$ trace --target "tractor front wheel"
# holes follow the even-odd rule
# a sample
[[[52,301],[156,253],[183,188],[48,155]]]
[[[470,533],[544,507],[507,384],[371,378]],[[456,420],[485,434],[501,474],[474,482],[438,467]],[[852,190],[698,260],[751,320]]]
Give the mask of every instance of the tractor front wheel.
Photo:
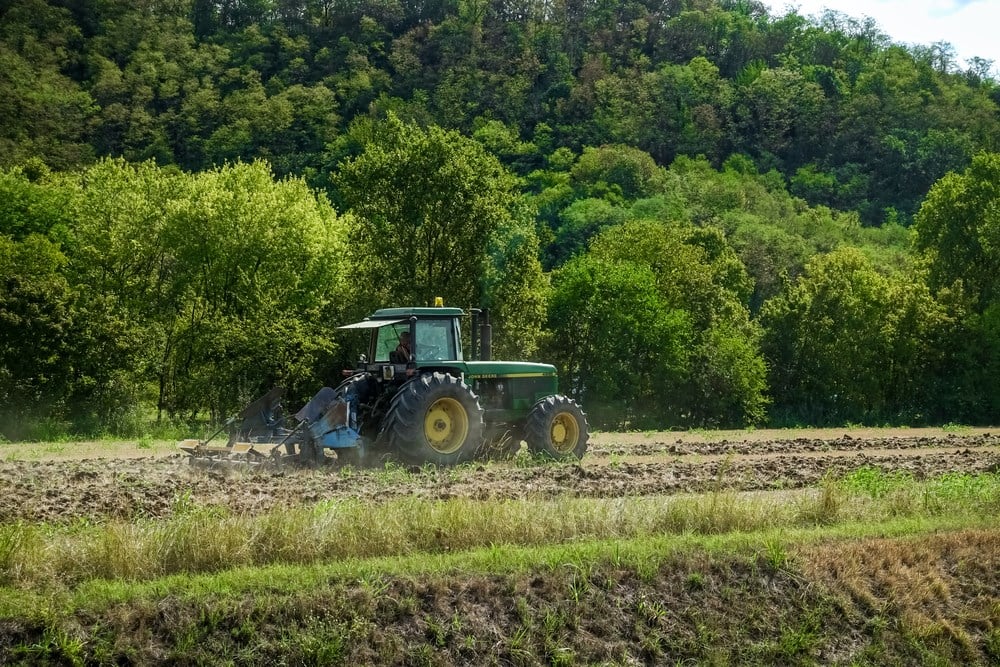
[[[453,465],[467,460],[474,456],[483,436],[483,411],[475,394],[460,378],[444,373],[437,372],[423,375],[405,384],[394,399],[386,417],[386,433],[390,447],[412,463],[421,464],[427,462],[439,465]]]
[[[587,448],[589,433],[585,414],[577,403],[570,398],[560,395],[546,397],[534,405],[525,422],[525,439],[531,452],[562,460],[574,458],[578,459],[582,458]]]

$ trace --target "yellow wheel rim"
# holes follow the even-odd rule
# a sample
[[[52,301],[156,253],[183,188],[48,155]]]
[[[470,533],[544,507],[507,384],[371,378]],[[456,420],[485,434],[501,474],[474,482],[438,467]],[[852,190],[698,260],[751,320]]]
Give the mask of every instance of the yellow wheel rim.
[[[458,400],[450,398],[440,398],[432,404],[425,415],[424,428],[424,435],[431,448],[442,454],[450,454],[459,450],[466,440],[469,429],[469,417],[464,407]]]
[[[568,454],[574,451],[579,441],[580,435],[580,429],[578,421],[573,414],[566,412],[560,412],[555,415],[552,421],[550,432],[550,438],[551,444],[554,450],[561,454]]]

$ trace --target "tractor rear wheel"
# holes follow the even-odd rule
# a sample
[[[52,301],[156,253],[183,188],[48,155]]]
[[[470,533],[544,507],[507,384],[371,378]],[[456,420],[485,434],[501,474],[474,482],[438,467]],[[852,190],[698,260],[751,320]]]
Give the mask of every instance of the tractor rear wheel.
[[[390,447],[412,463],[421,464],[427,462],[439,465],[452,465],[468,460],[475,455],[483,436],[483,411],[476,396],[468,385],[459,378],[449,374],[435,372],[423,375],[406,383],[393,400],[386,417],[385,430]]]
[[[589,437],[588,426],[584,412],[576,402],[566,396],[557,395],[547,397],[534,405],[525,422],[525,439],[531,452],[544,455],[556,459],[580,459],[586,451]]]

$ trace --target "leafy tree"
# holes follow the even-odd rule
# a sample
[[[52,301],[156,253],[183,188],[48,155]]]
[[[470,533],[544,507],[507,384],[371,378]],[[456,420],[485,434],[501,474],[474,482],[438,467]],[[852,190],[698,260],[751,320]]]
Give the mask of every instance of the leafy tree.
[[[960,174],[952,173],[945,176],[932,187],[916,218],[916,246],[928,262],[930,283],[934,290],[960,284],[977,302],[981,309],[992,303],[1000,303],[1000,154],[982,153],[974,158],[970,167]]]
[[[68,194],[65,190],[52,186],[50,170],[37,158],[24,166],[0,171],[0,233],[17,242],[32,234],[36,234],[58,238],[66,234],[69,221],[67,213]]]
[[[92,161],[93,151],[87,141],[88,127],[96,111],[93,99],[73,76],[82,56],[82,33],[67,9],[38,0],[5,3],[0,16],[0,116],[4,119],[0,127],[0,168],[12,166],[34,157],[57,169],[69,168]]]
[[[149,163],[133,166],[120,161],[105,161],[69,180],[74,189],[74,233],[69,246],[71,280],[85,290],[108,317],[131,325],[120,335],[143,340],[142,354],[131,360],[136,376],[154,384],[159,409],[170,414],[194,415],[206,409],[216,416],[227,414],[274,384],[282,383],[296,391],[332,350],[324,316],[342,299],[343,233],[329,205],[297,180],[275,182],[265,163],[240,164],[193,176],[163,171]]]
[[[770,370],[770,384],[778,419],[815,425],[849,422],[871,423],[891,419],[923,419],[936,394],[926,391],[926,383],[945,368],[939,343],[946,338],[950,320],[946,309],[935,301],[924,286],[902,275],[881,276],[859,250],[847,247],[811,259],[803,276],[784,293],[766,302],[760,316],[764,329],[763,348]]]
[[[503,238],[505,228],[520,228],[517,216],[523,214],[512,176],[476,142],[436,127],[425,129],[403,123],[391,112],[386,119],[373,126],[355,126],[356,133],[367,132],[363,153],[346,161],[334,181],[340,197],[357,219],[350,235],[353,269],[358,284],[366,286],[369,304],[431,304],[437,295],[456,305],[478,305],[491,299],[482,277],[492,263],[489,240]],[[507,266],[508,273],[536,267],[537,259],[520,255],[527,265]]]
[[[705,156],[717,164],[729,150],[731,141],[733,92],[731,83],[720,76],[719,69],[705,57],[696,57],[685,65],[665,63],[658,73],[656,84],[656,116],[645,123],[640,145],[663,163],[668,163],[678,155]]]
[[[560,369],[562,389],[580,397],[595,425],[610,428],[649,428],[683,421],[685,402],[680,390],[687,380],[690,370],[691,323],[684,312],[670,307],[659,292],[656,277],[648,267],[628,262],[610,262],[588,256],[581,256],[572,260],[555,273],[547,323],[551,335],[549,353]]]
[[[940,341],[939,353],[949,358],[947,370],[934,379],[943,408],[949,411],[945,418],[960,416],[971,422],[992,423],[1000,414],[1000,393],[996,389],[995,374],[1000,365],[1000,283],[997,276],[1000,263],[1000,154],[983,153],[974,157],[971,165],[962,173],[949,173],[932,187],[916,218],[916,247],[928,267],[928,283],[940,299],[957,303],[953,335]]]
[[[515,224],[498,228],[489,242],[489,256],[483,274],[485,301],[481,304],[490,309],[491,319],[494,323],[494,358],[520,359],[535,356],[540,342],[540,332],[545,319],[549,292],[548,277],[543,272],[539,260],[539,242],[532,225],[523,214]]]
[[[0,234],[0,404],[4,405],[0,418],[0,432],[17,438],[19,419],[33,410],[57,415],[73,391],[71,364],[73,315],[72,310],[72,290],[60,272],[66,260],[56,246],[42,236],[32,234],[19,242]]]
[[[95,110],[92,98],[73,81],[60,73],[57,69],[33,63],[0,42],[0,114],[5,120],[0,129],[0,167],[8,167],[33,157],[40,158],[54,168],[67,168],[91,161],[93,152],[90,146],[84,141],[87,125]]]
[[[491,153],[500,159],[517,173],[527,173],[531,167],[538,167],[544,159],[534,144],[530,142],[521,141],[515,129],[499,121],[480,118],[476,121],[477,128],[473,133],[473,138],[480,143]]]
[[[953,335],[937,349],[949,362],[935,378],[935,386],[940,403],[936,417],[941,421],[960,419],[966,423],[995,424],[1000,417],[1000,393],[997,389],[996,379],[1000,370],[1000,304],[991,304],[980,314],[972,313],[961,319],[953,328]]]
[[[807,80],[801,73],[784,68],[762,69],[746,84],[737,88],[736,118],[742,140],[738,142],[751,153],[766,159],[769,155],[777,157],[791,166],[800,164],[820,150],[827,139],[825,111],[825,96],[820,86]]]
[[[595,82],[593,88],[594,103],[595,107],[590,131],[585,135],[589,144],[599,144],[640,145],[646,134],[646,129],[656,115],[656,100],[653,93],[657,88],[656,76],[651,73],[643,73],[632,71],[626,71],[621,73],[612,73]]]
[[[794,279],[800,274],[808,259],[816,252],[803,237],[791,233],[777,226],[763,223],[755,219],[745,221],[737,227],[731,241],[745,266],[747,271],[754,278],[754,291],[749,303],[751,312],[756,314],[767,300],[779,294],[785,286],[785,282]]]
[[[631,200],[651,196],[661,191],[665,183],[666,173],[664,169],[658,166],[648,154],[638,149],[619,145],[585,149],[578,159],[571,172],[574,183],[579,191],[593,197],[607,196],[613,201],[617,198]]]
[[[648,268],[655,279],[659,296],[667,308],[681,313],[692,328],[691,347],[691,372],[682,386],[682,411],[674,417],[685,425],[744,425],[759,422],[765,415],[765,368],[758,347],[759,329],[750,319],[746,304],[753,286],[740,261],[719,230],[695,228],[645,220],[628,222],[603,232],[591,245],[591,255],[609,264],[628,263]]]
[[[536,254],[549,269],[587,253],[597,263],[629,262],[651,269],[665,308],[690,318],[690,407],[674,412],[690,423],[754,421],[764,408],[757,398],[756,326],[748,317],[802,277],[808,257],[851,245],[927,324],[925,383],[955,415],[989,415],[992,392],[979,370],[992,367],[994,284],[990,155],[971,157],[1000,147],[1000,91],[982,62],[958,72],[950,45],[894,46],[873,21],[830,12],[812,20],[793,11],[774,17],[756,2],[487,2],[275,1],[128,3],[123,0],[77,3],[10,0],[0,12],[0,177],[0,233],[20,248],[33,234],[47,237],[66,258],[42,279],[23,278],[72,321],[73,361],[72,399],[93,413],[113,414],[151,383],[165,411],[225,410],[236,398],[212,390],[213,375],[228,376],[239,395],[280,375],[271,360],[296,367],[283,379],[307,377],[340,342],[312,320],[331,322],[388,302],[423,302],[439,294],[455,305],[489,305],[510,354],[534,354],[548,291]],[[281,201],[334,236],[326,279],[337,298],[289,274],[284,263],[259,260],[274,282],[230,258],[239,252],[258,262],[257,248],[229,235],[268,236],[256,217],[281,213],[246,184],[267,192],[297,190]],[[300,177],[358,216],[339,218],[313,193],[229,166],[263,157],[276,175]],[[662,224],[670,243],[633,242],[642,259],[610,247],[623,222]],[[934,299],[921,294],[908,251],[908,227],[932,185],[940,179],[915,226]],[[933,403],[917,397],[908,403],[888,393],[869,412],[916,411]],[[168,165],[191,173],[103,163],[74,176],[97,156]],[[228,282],[196,274],[202,260],[234,273]],[[251,199],[246,207],[207,190],[230,187]],[[182,335],[191,341],[187,360],[175,354]],[[316,247],[275,243],[315,258]]]
[[[602,199],[587,198],[578,199],[564,209],[560,215],[560,224],[555,233],[551,261],[554,266],[558,266],[572,256],[585,250],[590,239],[603,229],[624,222],[628,212]]]

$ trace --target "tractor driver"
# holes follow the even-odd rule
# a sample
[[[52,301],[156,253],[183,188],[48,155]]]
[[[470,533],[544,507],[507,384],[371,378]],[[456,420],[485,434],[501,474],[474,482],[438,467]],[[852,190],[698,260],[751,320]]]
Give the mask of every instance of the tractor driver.
[[[411,349],[410,332],[407,330],[403,330],[399,336],[399,344],[395,350],[396,363],[408,363],[411,357]]]

